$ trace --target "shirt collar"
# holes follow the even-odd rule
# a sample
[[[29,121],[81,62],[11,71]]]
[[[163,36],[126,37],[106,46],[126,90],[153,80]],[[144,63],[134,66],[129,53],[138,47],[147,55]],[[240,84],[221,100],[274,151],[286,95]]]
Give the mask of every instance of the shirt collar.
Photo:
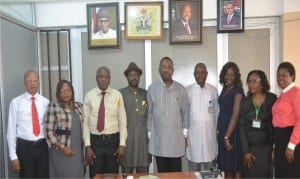
[[[165,88],[167,88],[165,84],[162,79],[160,81]],[[172,79],[172,82],[169,88],[172,88],[174,81]]]
[[[109,93],[113,92],[112,91],[111,87],[109,85],[108,88],[104,91],[102,91],[98,86],[97,90],[98,88],[98,92],[97,92],[100,96],[102,92]]]
[[[201,89],[207,88],[206,87],[206,83],[205,82],[203,88],[197,83],[195,84]]]
[[[26,91],[25,94],[26,99],[30,99],[31,101],[31,97],[35,97],[35,99],[37,99],[39,95],[37,92],[35,95],[32,95]]]
[[[128,85],[128,89],[132,92],[137,92],[138,94],[139,90],[139,88],[138,86],[135,90],[129,86]]]
[[[181,21],[183,24],[183,25],[188,24],[189,24],[189,21],[184,21],[182,18]]]
[[[290,84],[285,88],[284,88],[282,92],[285,93],[295,86],[295,83],[293,82]]]

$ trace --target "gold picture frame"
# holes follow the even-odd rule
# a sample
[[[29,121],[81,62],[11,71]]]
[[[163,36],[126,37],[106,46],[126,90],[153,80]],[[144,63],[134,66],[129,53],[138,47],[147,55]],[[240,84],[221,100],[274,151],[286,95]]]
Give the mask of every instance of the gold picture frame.
[[[120,35],[119,30],[119,3],[98,3],[96,4],[87,4],[87,23],[88,41],[88,45],[89,49],[104,48],[119,48]]]
[[[125,2],[125,39],[130,40],[147,40],[162,39],[163,37],[163,2]]]

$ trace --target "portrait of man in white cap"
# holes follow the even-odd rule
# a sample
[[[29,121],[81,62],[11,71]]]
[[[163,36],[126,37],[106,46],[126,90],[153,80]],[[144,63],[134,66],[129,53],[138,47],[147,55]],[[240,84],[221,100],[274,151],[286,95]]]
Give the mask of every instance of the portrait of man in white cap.
[[[101,8],[97,11],[96,18],[96,23],[97,27],[96,27],[98,31],[96,33],[92,33],[92,38],[93,40],[102,39],[112,39],[117,38],[117,34],[116,30],[115,30],[110,27],[111,25],[111,20],[109,14],[107,10],[103,8]]]

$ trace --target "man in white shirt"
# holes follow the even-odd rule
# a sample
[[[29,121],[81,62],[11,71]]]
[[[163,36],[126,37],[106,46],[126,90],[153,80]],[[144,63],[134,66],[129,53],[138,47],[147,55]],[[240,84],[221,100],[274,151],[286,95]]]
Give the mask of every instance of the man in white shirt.
[[[43,118],[50,100],[37,93],[39,85],[39,80],[37,72],[33,70],[27,70],[24,75],[24,85],[26,89],[25,93],[13,99],[10,104],[7,131],[7,139],[9,151],[9,156],[11,160],[13,170],[20,175],[20,178],[49,178],[49,171],[48,146],[45,140],[45,136],[43,130],[44,126],[44,122]]]
[[[110,23],[111,23],[108,12],[105,9],[101,8],[100,9],[97,13],[97,24],[100,29],[99,31],[91,35],[93,40],[102,39],[113,39],[117,38],[117,34],[116,30],[110,28]]]
[[[198,63],[195,67],[194,74],[195,80],[197,82],[187,87],[188,98],[189,102],[189,121],[188,136],[187,140],[188,142],[186,152],[187,157],[190,171],[209,170],[213,165],[215,159],[217,155],[217,140],[216,135],[217,121],[219,112],[218,97],[217,88],[206,82],[207,74],[208,74],[207,70],[206,65],[202,63]]]

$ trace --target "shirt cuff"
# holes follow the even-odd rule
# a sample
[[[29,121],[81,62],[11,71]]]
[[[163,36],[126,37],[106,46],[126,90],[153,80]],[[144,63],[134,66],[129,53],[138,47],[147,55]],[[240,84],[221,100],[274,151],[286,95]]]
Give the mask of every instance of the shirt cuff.
[[[187,136],[187,132],[188,132],[186,128],[183,129],[183,134],[186,139]]]
[[[90,140],[86,140],[84,141],[85,147],[90,146],[91,146]]]
[[[149,130],[148,135],[148,139],[150,139],[151,133]]]
[[[18,157],[16,153],[12,154],[10,154],[10,160],[12,161],[18,159]]]
[[[288,148],[292,150],[295,150],[296,145],[291,143],[289,143],[287,147]]]
[[[125,147],[126,145],[126,142],[127,141],[123,140],[119,142],[121,143],[118,145],[123,146]]]

